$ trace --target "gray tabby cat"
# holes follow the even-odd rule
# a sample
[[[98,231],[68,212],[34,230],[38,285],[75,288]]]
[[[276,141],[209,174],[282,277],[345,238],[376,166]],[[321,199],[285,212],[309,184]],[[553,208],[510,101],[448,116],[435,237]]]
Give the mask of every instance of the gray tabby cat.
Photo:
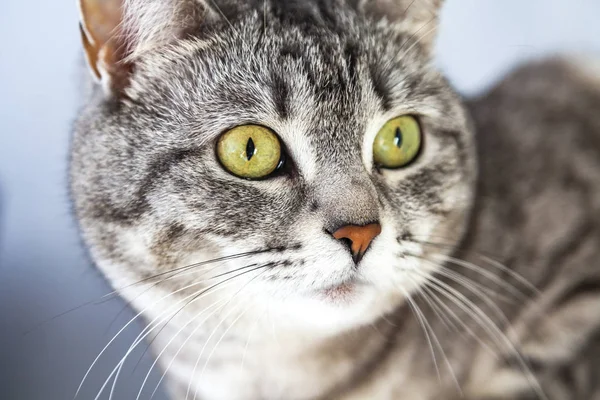
[[[430,62],[441,0],[126,0],[82,0],[82,39],[95,81],[76,124],[72,145],[71,189],[82,234],[99,269],[148,324],[132,348],[151,338],[153,351],[175,399],[600,399],[600,75],[579,63],[555,60],[522,67],[484,97],[464,103]],[[105,390],[119,374],[121,363],[106,380]],[[154,387],[140,388],[147,399]]]

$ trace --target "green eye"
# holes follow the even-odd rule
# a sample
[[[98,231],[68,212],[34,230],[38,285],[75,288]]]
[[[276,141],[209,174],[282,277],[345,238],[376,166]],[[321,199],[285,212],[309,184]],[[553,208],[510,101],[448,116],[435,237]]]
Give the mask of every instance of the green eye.
[[[379,132],[376,137],[373,146],[374,163],[380,167],[392,169],[404,167],[413,161],[419,153],[422,143],[422,137],[420,127],[418,122],[413,116],[401,116],[388,121]]]
[[[243,178],[254,179],[264,178],[276,170],[280,162],[281,156],[281,146],[278,138],[270,129],[257,125],[242,125],[234,128],[224,133],[217,142],[217,155],[219,160],[224,167],[233,174]]]

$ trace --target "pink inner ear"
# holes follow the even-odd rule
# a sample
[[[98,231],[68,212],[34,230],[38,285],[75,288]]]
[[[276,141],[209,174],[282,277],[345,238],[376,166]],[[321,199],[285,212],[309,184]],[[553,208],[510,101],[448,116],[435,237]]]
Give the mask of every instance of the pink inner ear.
[[[106,84],[110,89],[118,92],[126,86],[131,66],[123,61],[126,56],[127,48],[122,29],[123,5],[121,0],[80,0],[82,41],[88,62],[95,76]]]
[[[101,47],[115,37],[120,36],[118,31],[122,21],[122,0],[80,0],[80,5],[82,24],[90,42],[97,48]]]

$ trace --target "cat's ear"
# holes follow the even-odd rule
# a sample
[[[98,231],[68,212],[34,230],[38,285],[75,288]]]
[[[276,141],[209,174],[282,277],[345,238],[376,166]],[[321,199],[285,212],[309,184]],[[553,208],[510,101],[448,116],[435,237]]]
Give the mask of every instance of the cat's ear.
[[[132,65],[126,61],[129,49],[129,44],[123,32],[124,10],[122,0],[80,0],[80,27],[81,37],[87,61],[93,75],[104,87],[108,91],[119,91],[127,84],[128,78]]]
[[[146,52],[158,48],[183,37],[199,26],[209,16],[202,0],[79,0],[81,18],[80,23],[82,41],[88,63],[92,73],[109,94],[120,94],[128,84],[130,76],[135,66],[136,60]]]
[[[432,48],[436,37],[438,28],[440,11],[443,4],[444,0],[361,0],[359,4],[362,11],[366,15],[379,21],[384,20],[400,29],[409,33],[414,36],[414,40],[420,42],[428,51]]]

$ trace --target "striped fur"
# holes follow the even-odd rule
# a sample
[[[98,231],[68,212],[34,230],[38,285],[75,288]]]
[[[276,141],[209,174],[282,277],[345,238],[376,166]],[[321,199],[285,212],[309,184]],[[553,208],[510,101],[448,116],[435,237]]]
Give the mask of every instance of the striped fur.
[[[72,146],[71,189],[82,234],[98,267],[148,324],[146,334],[175,399],[454,399],[592,399],[600,396],[600,116],[600,92],[585,70],[558,59],[518,69],[485,96],[463,102],[430,63],[440,0],[252,0],[243,2],[231,0],[127,0],[120,30],[131,72],[118,94],[95,87],[77,119]],[[286,169],[270,179],[248,182],[225,172],[215,157],[215,141],[224,130],[246,123],[260,123],[278,132],[287,153]],[[405,114],[418,116],[426,142],[417,162],[402,170],[382,170],[373,164],[372,145],[376,133],[388,119]],[[383,229],[357,268],[345,248],[326,233],[342,223],[365,224],[379,220]]]

